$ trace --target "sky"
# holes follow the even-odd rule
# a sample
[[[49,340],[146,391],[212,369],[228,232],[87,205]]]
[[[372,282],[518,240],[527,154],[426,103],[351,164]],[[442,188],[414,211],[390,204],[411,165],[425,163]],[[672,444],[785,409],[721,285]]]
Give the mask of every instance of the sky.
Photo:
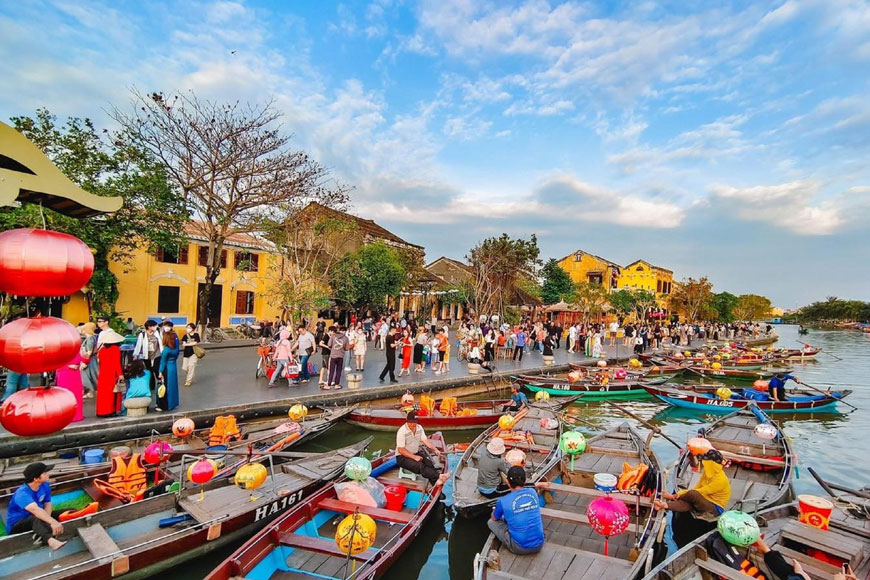
[[[479,240],[505,232],[517,238],[536,234],[543,258],[561,258],[580,248],[624,265],[639,258],[674,271],[675,278],[708,276],[717,291],[764,294],[780,307],[792,308],[829,296],[870,300],[870,3],[861,0],[530,2],[467,0],[400,1],[148,2],[71,0],[0,2],[0,120],[46,108],[59,117],[91,117],[99,127],[113,127],[107,111],[130,106],[130,91],[194,91],[198,96],[221,101],[273,102],[295,147],[309,152],[352,190],[352,211],[425,248],[428,262],[444,255],[461,261]]]

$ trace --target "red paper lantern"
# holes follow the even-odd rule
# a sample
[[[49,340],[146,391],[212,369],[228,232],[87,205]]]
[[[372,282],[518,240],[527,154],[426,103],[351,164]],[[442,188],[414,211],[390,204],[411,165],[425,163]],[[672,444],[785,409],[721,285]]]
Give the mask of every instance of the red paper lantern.
[[[152,465],[156,465],[169,459],[169,455],[173,450],[172,445],[166,442],[160,441],[155,441],[147,446],[144,451],[144,458],[145,462]]]
[[[172,430],[173,434],[181,438],[186,437],[192,434],[195,428],[194,422],[189,418],[182,418],[177,420],[173,423]]]
[[[608,496],[597,498],[589,504],[586,512],[590,525],[595,532],[605,537],[604,555],[608,555],[608,537],[623,533],[627,528],[630,522],[630,518],[627,506],[622,501]]]
[[[68,363],[78,353],[81,346],[81,339],[78,331],[69,323],[63,320],[51,317],[19,318],[0,328],[0,365],[19,373],[37,373],[55,370]]]
[[[68,426],[76,414],[77,402],[75,397],[68,389],[60,388],[32,387],[12,394],[0,407],[0,424],[11,433],[22,436],[34,436],[51,434]]]
[[[187,478],[193,483],[201,485],[211,480],[217,472],[217,465],[213,460],[205,458],[201,458],[190,466],[187,471]]]
[[[51,297],[72,295],[88,284],[94,269],[94,257],[88,246],[76,237],[58,232],[34,229],[16,229],[0,233],[0,291],[19,296]]]

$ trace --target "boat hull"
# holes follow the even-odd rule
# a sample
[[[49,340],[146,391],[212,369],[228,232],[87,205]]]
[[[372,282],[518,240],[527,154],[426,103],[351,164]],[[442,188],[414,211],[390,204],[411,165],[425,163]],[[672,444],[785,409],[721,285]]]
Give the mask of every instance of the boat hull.
[[[723,400],[713,397],[708,397],[696,392],[683,392],[673,389],[665,389],[654,386],[648,386],[644,388],[649,394],[670,405],[711,413],[729,413],[748,406],[754,403],[757,407],[767,413],[801,413],[834,412],[839,398],[829,397],[824,397],[817,400],[788,400],[783,402],[736,399]]]

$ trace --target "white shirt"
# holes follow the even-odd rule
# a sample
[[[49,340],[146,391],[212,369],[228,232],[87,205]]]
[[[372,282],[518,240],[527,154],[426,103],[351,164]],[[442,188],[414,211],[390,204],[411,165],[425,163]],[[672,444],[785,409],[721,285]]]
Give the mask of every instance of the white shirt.
[[[619,327],[618,323],[616,322],[611,322],[610,325],[610,331],[611,333],[615,333],[618,331]]]
[[[577,333],[577,329],[573,326],[572,325],[569,329],[569,336],[572,340],[576,338]]]
[[[397,432],[396,439],[396,451],[400,448],[404,448],[409,452],[413,454],[417,454],[422,443],[427,440],[425,433],[422,427],[418,424],[414,433],[412,433],[407,423],[404,423]]]

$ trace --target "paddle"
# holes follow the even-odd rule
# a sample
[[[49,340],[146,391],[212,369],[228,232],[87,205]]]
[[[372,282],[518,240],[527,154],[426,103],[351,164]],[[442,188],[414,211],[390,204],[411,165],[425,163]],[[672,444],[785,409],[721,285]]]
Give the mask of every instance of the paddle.
[[[682,445],[663,433],[661,429],[638,416],[617,404],[606,399],[604,402],[614,407],[620,411],[638,421],[655,433],[662,436],[665,439],[674,445],[679,449],[682,450]]]
[[[837,495],[833,490],[841,491],[862,498],[870,499],[870,493],[865,491],[852,489],[832,483],[825,482],[815,471],[812,467],[808,467],[808,471],[825,490],[831,496],[839,499]]]
[[[829,396],[829,392],[825,391],[801,381],[800,384],[812,390],[824,395]],[[836,400],[850,407],[854,410],[858,410],[857,407],[845,401],[841,398],[837,398]]]
[[[839,357],[828,352],[821,348],[819,348],[819,352],[820,352],[827,355],[832,357],[839,361],[842,361],[843,359]],[[795,339],[797,340],[794,341],[800,343],[798,344],[806,345],[807,343],[803,341]]]

